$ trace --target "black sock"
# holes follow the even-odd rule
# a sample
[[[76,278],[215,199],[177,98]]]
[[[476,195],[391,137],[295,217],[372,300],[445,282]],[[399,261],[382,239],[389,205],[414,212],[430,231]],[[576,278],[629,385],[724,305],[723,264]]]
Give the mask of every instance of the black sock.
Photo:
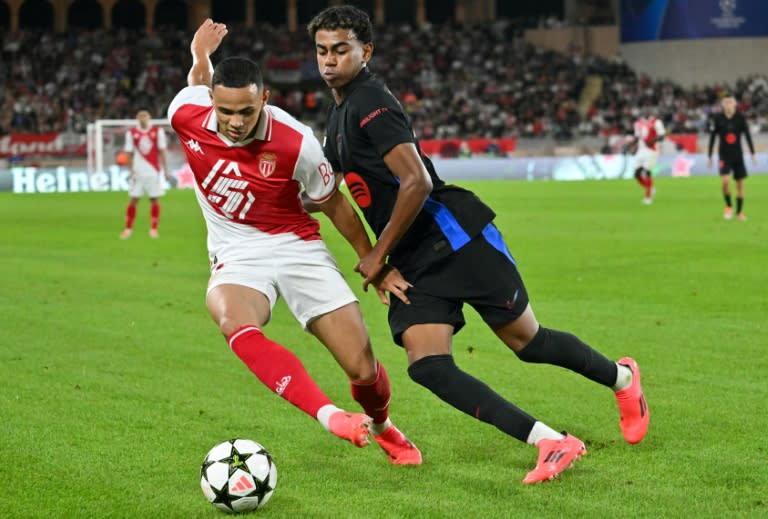
[[[743,201],[744,201],[743,197],[738,197],[736,198],[737,206],[737,213],[741,213],[743,208]]]
[[[414,381],[428,389],[441,399],[461,411],[479,420],[493,425],[502,431],[525,443],[536,420],[500,396],[484,383],[459,369],[456,365],[451,355],[431,355],[418,360],[408,368],[408,374]]]
[[[583,342],[575,336],[569,333],[548,329],[541,326],[531,341],[520,351],[515,353],[524,362],[553,364],[571,370],[605,386],[612,387],[616,382],[618,369],[615,363]]]
[[[730,194],[724,194],[724,199],[727,207],[732,207],[732,203],[731,196]]]

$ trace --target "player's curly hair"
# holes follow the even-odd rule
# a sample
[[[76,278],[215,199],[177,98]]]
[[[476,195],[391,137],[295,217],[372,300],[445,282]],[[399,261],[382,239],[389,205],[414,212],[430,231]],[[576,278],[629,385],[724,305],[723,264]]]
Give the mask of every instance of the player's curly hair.
[[[328,30],[345,29],[350,31],[351,35],[364,44],[373,42],[373,29],[370,18],[366,12],[352,5],[341,5],[327,8],[320,12],[312,19],[307,28],[310,38],[314,41],[315,35],[318,30]]]
[[[260,68],[258,64],[249,59],[241,57],[227,57],[215,66],[211,82],[211,87],[218,85],[229,88],[240,88],[255,85],[261,90],[263,87],[263,76]]]

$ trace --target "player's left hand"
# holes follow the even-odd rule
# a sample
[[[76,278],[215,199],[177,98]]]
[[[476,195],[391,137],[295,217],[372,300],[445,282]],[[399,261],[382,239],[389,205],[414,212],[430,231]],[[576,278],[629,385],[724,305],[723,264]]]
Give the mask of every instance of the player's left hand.
[[[751,158],[753,165],[757,165],[757,158],[755,154],[753,154],[752,153]]]
[[[399,270],[390,265],[385,265],[378,275],[371,283],[374,287],[381,302],[385,305],[389,306],[389,299],[385,293],[388,292],[395,296],[406,304],[410,304],[406,291],[413,286],[409,282],[405,280]]]

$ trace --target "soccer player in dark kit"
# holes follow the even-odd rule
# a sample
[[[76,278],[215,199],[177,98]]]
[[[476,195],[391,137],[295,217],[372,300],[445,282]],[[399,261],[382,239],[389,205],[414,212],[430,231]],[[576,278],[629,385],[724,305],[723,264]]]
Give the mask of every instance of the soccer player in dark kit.
[[[364,289],[385,269],[397,268],[407,281],[390,290],[389,324],[395,341],[407,352],[410,377],[453,407],[520,440],[539,448],[537,466],[524,477],[524,484],[552,480],[587,451],[583,442],[571,434],[558,432],[501,397],[486,384],[457,367],[452,356],[452,338],[465,324],[462,308],[465,302],[475,308],[489,327],[524,362],[557,364],[613,390],[620,410],[620,427],[627,442],[639,443],[647,433],[649,416],[636,361],[628,357],[613,362],[573,335],[538,325],[516,264],[493,221],[496,214],[472,192],[443,182],[428,159],[422,155],[407,115],[386,86],[367,69],[373,52],[372,26],[366,12],[348,5],[326,8],[311,21],[307,29],[315,45],[319,71],[336,99],[328,114],[325,153],[335,171],[341,173],[378,240],[370,252],[362,256],[355,270],[364,277]]]
[[[730,220],[733,216],[732,200],[730,189],[730,175],[733,174],[737,189],[736,208],[737,218],[743,221],[747,219],[743,211],[744,195],[744,181],[747,176],[747,172],[744,162],[741,135],[745,135],[753,164],[756,164],[755,151],[747,123],[743,115],[736,110],[736,99],[731,95],[727,95],[721,100],[722,112],[714,116],[710,124],[710,137],[708,151],[708,166],[711,167],[714,142],[718,138],[719,169],[722,191],[726,206],[724,210],[724,218]]]

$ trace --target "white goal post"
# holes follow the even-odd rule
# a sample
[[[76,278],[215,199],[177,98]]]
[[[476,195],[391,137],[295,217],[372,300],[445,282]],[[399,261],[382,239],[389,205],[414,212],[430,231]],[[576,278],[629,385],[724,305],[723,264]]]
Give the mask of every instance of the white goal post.
[[[113,166],[117,166],[117,154],[124,150],[125,135],[128,130],[136,126],[136,119],[100,119],[87,125],[87,168],[90,175],[103,173]],[[151,125],[164,129],[167,137],[167,145],[166,156],[171,175],[186,166],[186,159],[179,139],[167,119],[150,119]]]

